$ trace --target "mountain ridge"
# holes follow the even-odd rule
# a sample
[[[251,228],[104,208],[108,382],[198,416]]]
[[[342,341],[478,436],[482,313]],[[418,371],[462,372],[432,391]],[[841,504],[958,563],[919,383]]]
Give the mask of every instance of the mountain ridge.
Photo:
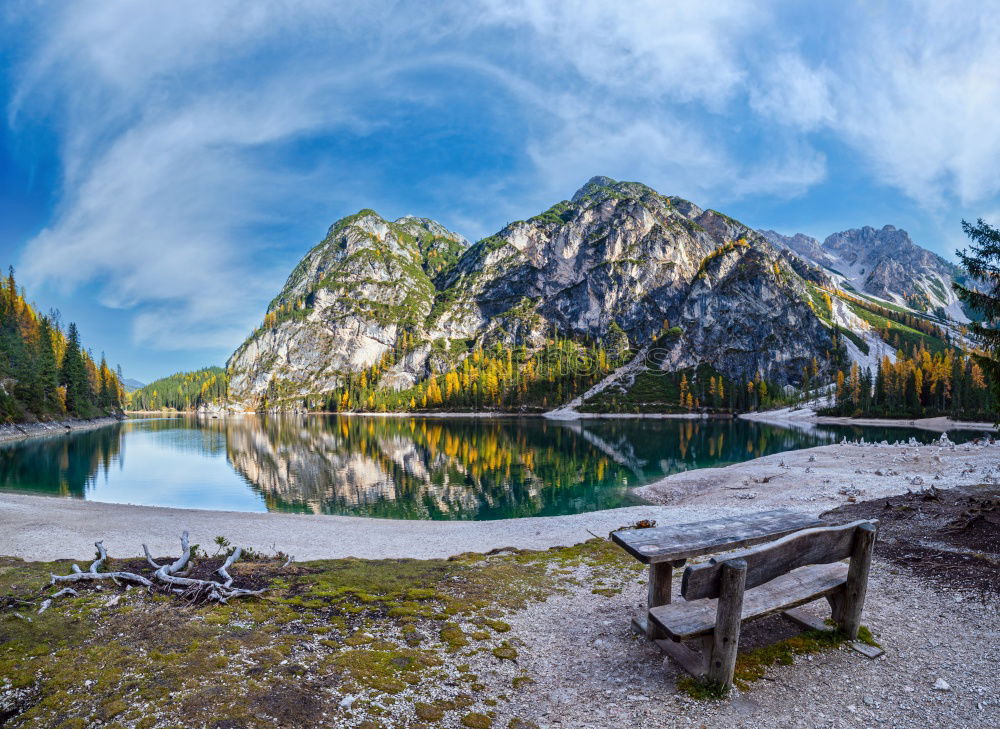
[[[964,324],[969,320],[950,284],[962,274],[959,267],[940,256],[916,244],[905,230],[887,224],[880,228],[866,226],[833,233],[821,242],[805,234],[784,235],[773,230],[759,231],[772,243],[825,270],[835,284],[943,319],[950,318]]]
[[[236,401],[253,407],[298,401],[336,390],[366,372],[387,389],[406,390],[446,372],[478,349],[539,351],[554,340],[609,350],[625,341],[634,352],[657,340],[662,351],[661,369],[710,364],[733,380],[770,379],[781,385],[799,382],[803,371],[819,354],[837,349],[830,326],[815,310],[813,285],[762,234],[726,215],[656,191],[645,184],[594,176],[568,199],[527,220],[514,222],[473,244],[431,220],[408,217],[389,221],[367,208],[332,224],[325,238],[304,256],[268,308],[264,324],[239,347],[227,363],[231,394]]]

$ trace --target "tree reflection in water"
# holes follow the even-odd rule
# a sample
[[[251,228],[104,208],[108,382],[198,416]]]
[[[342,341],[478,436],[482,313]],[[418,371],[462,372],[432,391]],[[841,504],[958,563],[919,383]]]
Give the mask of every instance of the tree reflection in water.
[[[742,461],[777,452],[855,438],[934,440],[935,434],[907,429],[833,427],[803,431],[739,420],[615,419],[552,421],[536,418],[351,417],[313,416],[247,416],[222,420],[190,417],[138,420],[94,430],[0,445],[0,487],[57,495],[200,507],[213,496],[211,508],[266,508],[273,511],[350,514],[411,519],[484,519],[576,513],[631,504],[630,489],[675,472]],[[158,501],[153,483],[173,492]],[[133,446],[127,470],[123,459],[129,441]],[[164,475],[163,464],[177,466]],[[115,489],[101,488],[110,480]]]

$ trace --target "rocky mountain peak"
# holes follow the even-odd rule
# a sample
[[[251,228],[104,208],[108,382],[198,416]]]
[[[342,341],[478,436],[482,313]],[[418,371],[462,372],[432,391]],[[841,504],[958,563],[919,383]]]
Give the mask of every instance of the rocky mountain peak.
[[[703,209],[681,198],[664,196],[646,185],[599,176],[592,178],[572,196],[529,220],[515,222],[469,247],[466,240],[432,220],[409,216],[390,222],[368,209],[336,222],[325,239],[303,258],[272,305],[265,323],[229,360],[230,391],[245,404],[287,400],[330,392],[380,362],[380,387],[407,388],[454,367],[476,348],[544,348],[554,334],[583,344],[627,337],[636,352],[672,330],[663,367],[679,368],[706,362],[738,381],[761,375],[783,384],[800,377],[804,367],[832,345],[830,331],[812,310],[808,282],[757,233],[724,213]]]
[[[967,318],[951,287],[951,282],[960,272],[956,266],[914,242],[906,230],[888,224],[881,227],[865,226],[831,234],[821,244],[814,238],[801,234],[788,236],[769,230],[760,232],[771,242],[826,270],[836,285],[868,294],[921,311],[962,321]]]
[[[574,203],[578,202],[589,196],[596,194],[603,188],[610,188],[618,182],[610,177],[602,176],[594,176],[575,192],[571,199]]]

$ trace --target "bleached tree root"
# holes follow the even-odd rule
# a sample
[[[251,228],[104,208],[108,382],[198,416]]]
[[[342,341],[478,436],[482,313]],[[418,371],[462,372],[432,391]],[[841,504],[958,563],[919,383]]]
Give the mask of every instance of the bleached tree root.
[[[189,535],[186,530],[181,536],[182,555],[171,565],[160,565],[154,561],[145,543],[143,547],[148,562],[155,568],[154,579],[173,587],[175,592],[196,603],[204,600],[225,603],[230,599],[251,596],[258,596],[266,590],[249,590],[232,587],[233,578],[229,575],[228,570],[239,558],[242,553],[241,548],[236,548],[217,571],[225,581],[221,582],[183,577],[177,575],[184,570],[190,559],[191,553],[189,542]]]
[[[58,582],[78,582],[111,579],[117,584],[119,580],[138,584],[151,588],[160,585],[193,602],[211,601],[222,603],[234,598],[262,595],[267,589],[253,590],[232,587],[234,579],[227,570],[242,556],[242,549],[237,547],[216,572],[222,577],[223,582],[182,577],[191,559],[191,551],[188,532],[184,531],[181,536],[182,555],[171,564],[161,565],[154,560],[146,544],[142,544],[147,562],[155,570],[152,580],[131,572],[99,572],[108,557],[102,542],[96,542],[98,557],[85,572],[74,563],[70,574],[61,576],[52,574],[50,584],[54,585]],[[64,594],[77,593],[70,588],[64,588],[43,602],[39,613],[51,606],[51,600]]]
[[[102,541],[98,541],[94,544],[98,551],[98,558],[90,566],[87,572],[83,572],[76,563],[71,566],[72,574],[60,576],[52,574],[50,584],[54,585],[58,582],[74,582],[110,579],[114,581],[122,580],[150,587],[154,586],[152,582],[145,577],[131,572],[98,572],[108,557]],[[57,595],[64,593],[60,591]]]
[[[42,601],[38,610],[38,614],[45,612],[51,605],[54,600],[65,595],[79,596],[78,592],[72,588],[67,587],[58,591],[48,598]]]

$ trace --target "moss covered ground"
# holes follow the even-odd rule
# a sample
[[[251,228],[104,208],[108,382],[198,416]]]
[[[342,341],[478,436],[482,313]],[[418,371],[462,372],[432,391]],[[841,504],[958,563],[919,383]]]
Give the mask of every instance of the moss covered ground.
[[[603,539],[584,544],[541,552],[512,551],[491,555],[467,554],[447,560],[331,560],[281,566],[281,562],[238,563],[231,570],[237,582],[270,588],[262,598],[191,607],[174,595],[106,584],[78,587],[80,596],[57,599],[45,613],[36,612],[41,598],[55,590],[48,586],[50,573],[68,574],[69,562],[43,563],[0,557],[0,727],[62,727],[252,729],[258,727],[344,726],[353,727],[508,726],[493,720],[500,706],[532,681],[518,665],[518,649],[528,637],[514,635],[504,617],[561,589],[581,565],[596,590],[619,579],[635,579],[637,564]],[[138,569],[139,561],[111,563],[109,569]]]
[[[492,554],[463,554],[447,560],[330,560],[284,565],[282,561],[239,562],[230,570],[239,586],[269,588],[263,597],[218,604],[191,605],[175,595],[105,583],[78,587],[79,596],[56,599],[48,610],[38,614],[40,600],[54,591],[49,585],[49,573],[69,574],[69,562],[30,562],[0,557],[0,728],[55,727],[62,729],[256,729],[260,727],[454,728],[469,727],[532,729],[534,724],[511,708],[520,692],[531,691],[535,681],[522,662],[535,637],[512,627],[514,614],[565,589],[601,600],[616,599],[626,586],[645,581],[641,565],[605,539],[594,539],[583,544],[540,551],[505,550]],[[736,683],[745,689],[769,667],[834,644],[829,636],[805,634],[740,655]],[[192,570],[204,577],[222,560],[201,555]],[[107,569],[141,571],[141,560],[114,560]],[[679,688],[700,697],[705,687],[681,682]]]

